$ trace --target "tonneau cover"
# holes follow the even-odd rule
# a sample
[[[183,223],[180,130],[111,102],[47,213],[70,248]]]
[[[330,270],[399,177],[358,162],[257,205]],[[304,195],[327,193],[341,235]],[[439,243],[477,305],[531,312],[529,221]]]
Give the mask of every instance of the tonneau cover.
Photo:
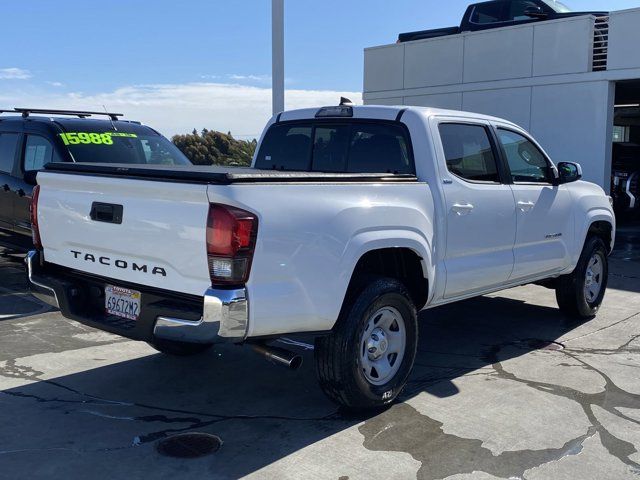
[[[327,182],[331,183],[352,182],[414,182],[418,179],[413,175],[385,173],[335,173],[261,170],[250,168],[242,168],[223,166],[194,166],[112,164],[55,162],[45,165],[45,171],[73,174],[145,179],[159,181],[175,181],[189,183],[200,183],[226,185],[238,183],[262,183],[271,182],[275,183],[290,182]]]

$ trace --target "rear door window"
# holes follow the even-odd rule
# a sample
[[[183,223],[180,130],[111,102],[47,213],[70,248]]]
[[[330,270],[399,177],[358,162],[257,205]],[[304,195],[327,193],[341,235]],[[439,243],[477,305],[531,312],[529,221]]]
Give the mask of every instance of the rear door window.
[[[0,172],[11,174],[13,172],[15,163],[15,156],[18,143],[19,135],[14,133],[2,133],[0,136]]]
[[[319,122],[310,124],[302,123],[273,125],[266,134],[256,158],[255,168],[262,169],[290,170],[340,173],[384,173],[415,174],[415,169],[407,132],[399,125],[389,123],[367,122],[344,122],[338,123]]]
[[[472,13],[470,21],[476,24],[488,24],[501,22],[505,21],[505,8],[509,2],[501,1],[495,1],[493,2],[489,2],[476,5]]]
[[[487,127],[481,125],[445,123],[439,125],[439,130],[443,147],[448,170],[453,174],[465,180],[476,182],[500,182],[495,154],[489,136]]]
[[[25,171],[41,170],[46,164],[53,161],[54,151],[52,144],[49,141],[42,137],[37,135],[28,135],[25,147],[23,167]]]

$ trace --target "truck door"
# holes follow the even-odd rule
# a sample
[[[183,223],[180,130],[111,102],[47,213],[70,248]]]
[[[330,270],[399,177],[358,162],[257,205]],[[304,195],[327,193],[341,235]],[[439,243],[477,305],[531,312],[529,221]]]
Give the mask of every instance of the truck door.
[[[516,280],[525,279],[559,271],[568,267],[571,261],[569,245],[573,245],[574,233],[574,222],[571,196],[566,186],[554,185],[553,165],[542,150],[529,138],[522,133],[506,128],[498,127],[497,136],[513,182],[511,186],[516,203],[517,223],[517,232],[514,250],[515,264],[511,279]]]
[[[2,132],[0,135],[0,227],[8,230],[12,230],[14,225],[13,213],[16,182],[16,156],[19,137],[19,133],[6,133]]]
[[[513,253],[516,231],[515,203],[510,186],[504,183],[498,153],[490,126],[483,123],[463,123],[457,121],[438,123],[444,158],[440,161],[446,209],[446,240],[445,265],[447,277],[444,298],[450,298],[488,289],[506,283],[511,273],[514,262]]]
[[[16,179],[16,185],[14,201],[14,208],[15,230],[20,233],[25,234],[30,234],[31,230],[30,217],[30,212],[29,208],[32,195],[33,186],[24,181],[24,173],[27,171],[37,171],[42,169],[45,165],[53,160],[54,152],[54,148],[50,141],[40,135],[30,133],[25,136],[24,146],[19,164],[19,174]]]

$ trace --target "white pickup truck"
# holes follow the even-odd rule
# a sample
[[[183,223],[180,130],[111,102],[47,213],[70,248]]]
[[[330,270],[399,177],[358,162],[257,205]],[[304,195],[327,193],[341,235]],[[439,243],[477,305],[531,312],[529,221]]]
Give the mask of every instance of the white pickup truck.
[[[556,167],[528,132],[505,120],[469,113],[424,108],[341,106],[283,112],[266,126],[251,169],[91,164],[50,164],[40,173],[32,207],[32,223],[36,248],[26,260],[33,294],[59,308],[64,316],[97,328],[147,342],[162,352],[181,355],[197,353],[220,341],[249,344],[269,358],[294,367],[301,361],[296,354],[268,344],[281,336],[306,332],[314,334],[317,372],[323,390],[335,401],[351,408],[373,408],[392,402],[403,388],[415,360],[418,333],[417,311],[533,282],[556,289],[559,307],[565,314],[589,319],[599,309],[607,286],[608,258],[614,243],[615,221],[609,198],[600,187],[582,181],[579,164],[562,162]]]

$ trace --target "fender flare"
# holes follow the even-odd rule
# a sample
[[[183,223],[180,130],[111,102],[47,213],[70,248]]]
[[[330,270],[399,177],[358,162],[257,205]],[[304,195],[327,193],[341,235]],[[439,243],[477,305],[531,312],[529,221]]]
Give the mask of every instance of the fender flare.
[[[616,221],[614,216],[605,208],[597,207],[588,211],[582,223],[577,226],[576,230],[576,248],[574,254],[574,264],[576,264],[579,258],[587,238],[588,231],[594,223],[602,221],[610,224],[612,228],[611,242],[610,249],[613,249],[615,238]]]
[[[412,250],[421,260],[421,264],[424,277],[432,286],[436,269],[433,263],[431,243],[422,233],[414,230],[395,229],[391,230],[376,230],[361,232],[355,235],[348,243],[343,253],[340,271],[345,272],[345,276],[342,280],[345,294],[359,260],[366,254],[372,251],[391,248],[402,248]],[[427,304],[431,301],[435,289],[429,287]]]

